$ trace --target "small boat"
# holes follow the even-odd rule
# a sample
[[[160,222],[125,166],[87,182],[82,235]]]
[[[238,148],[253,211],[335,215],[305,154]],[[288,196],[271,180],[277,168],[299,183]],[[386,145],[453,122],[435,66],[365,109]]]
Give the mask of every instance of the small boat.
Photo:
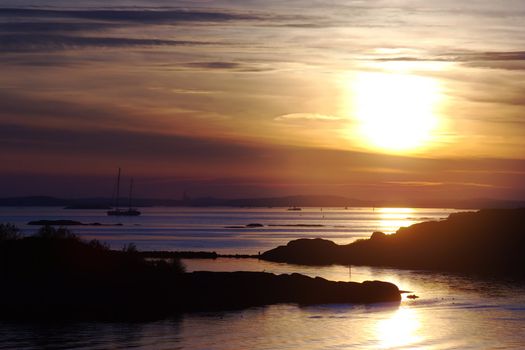
[[[129,204],[128,209],[123,209],[119,208],[120,186],[121,169],[119,167],[118,172],[116,190],[115,209],[107,211],[107,215],[112,216],[138,216],[142,213],[136,209],[132,208],[132,195],[133,183],[133,179],[131,179],[129,193]]]
[[[301,211],[302,209],[302,208],[294,206],[287,209],[289,211]]]

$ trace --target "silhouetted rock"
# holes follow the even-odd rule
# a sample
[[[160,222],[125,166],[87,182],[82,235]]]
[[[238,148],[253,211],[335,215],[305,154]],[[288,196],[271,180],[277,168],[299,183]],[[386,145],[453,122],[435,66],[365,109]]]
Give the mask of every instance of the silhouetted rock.
[[[72,220],[38,220],[34,221],[31,221],[26,224],[31,225],[35,225],[48,226],[46,225],[55,226],[72,226],[85,225],[81,222]]]
[[[394,284],[378,281],[367,281],[362,283],[350,282],[336,282],[317,277],[313,278],[296,273],[280,275],[261,272],[195,272],[180,275],[181,284],[185,286],[182,290],[184,302],[183,309],[191,310],[231,309],[270,304],[281,303],[315,304],[326,303],[359,303],[392,302],[400,301],[400,291]]]
[[[315,239],[300,239],[291,241],[285,246],[280,246],[269,251],[265,252],[261,255],[261,259],[270,261],[312,265],[318,265],[331,264],[330,260],[326,258],[335,252],[339,250],[339,246],[331,241],[317,238]]]
[[[370,239],[357,241],[348,245],[337,245],[330,241],[320,239],[291,241],[287,244],[263,253],[261,259],[273,261],[312,265],[320,265],[331,264],[385,266],[416,269],[429,269],[488,274],[501,274],[525,277],[525,213],[525,209],[488,209],[476,212],[456,213],[450,215],[446,220],[425,222],[413,225],[407,228],[401,228],[393,235],[383,235],[375,232]]]
[[[0,319],[14,319],[27,320],[36,318],[47,319],[81,318],[114,320],[155,319],[189,311],[233,309],[277,303],[363,303],[400,301],[400,293],[396,285],[378,281],[359,283],[332,282],[319,278],[312,278],[297,274],[281,275],[259,272],[206,272],[184,273],[176,255],[158,255],[161,259],[147,259],[131,245],[121,251],[112,251],[98,241],[84,242],[67,229],[44,226],[36,236],[23,238],[12,236],[0,241],[0,279],[2,283],[0,290]]]
[[[386,236],[386,234],[382,232],[378,231],[375,232],[374,231],[370,238],[372,240],[377,240],[384,239]]]

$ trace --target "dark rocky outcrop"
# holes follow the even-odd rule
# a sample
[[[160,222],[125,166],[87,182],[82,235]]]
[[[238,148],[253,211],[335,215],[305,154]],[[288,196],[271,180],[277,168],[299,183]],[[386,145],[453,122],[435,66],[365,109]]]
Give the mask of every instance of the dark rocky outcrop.
[[[280,246],[264,253],[260,257],[261,259],[270,261],[291,263],[309,265],[324,265],[334,263],[331,257],[336,251],[339,256],[340,246],[331,241],[317,238],[315,239],[300,239],[291,241],[285,246]],[[336,262],[340,262],[338,258]]]
[[[374,231],[370,238],[372,240],[380,240],[385,239],[387,235],[383,232],[377,231],[375,233]]]
[[[296,273],[279,275],[261,272],[195,272],[180,275],[181,285],[186,286],[181,291],[185,302],[182,308],[190,310],[229,309],[279,303],[315,304],[328,303],[359,303],[392,302],[400,301],[400,291],[394,284],[378,281],[367,281],[362,283],[350,282],[336,282],[317,277],[313,278]]]
[[[385,266],[416,269],[428,269],[486,274],[501,274],[525,277],[525,209],[487,209],[482,211],[451,214],[446,220],[425,222],[399,229],[395,234],[389,235],[374,233],[370,239],[357,241],[347,245],[337,245],[330,241],[319,239],[310,240],[300,239],[263,253],[261,259],[272,261],[311,265],[331,264]]]
[[[48,225],[67,226],[75,226],[84,225],[83,223],[78,221],[72,220],[36,220],[34,221],[30,221],[26,224],[31,225],[39,226],[37,225],[44,226]]]
[[[125,251],[113,251],[96,241],[85,243],[65,228],[55,229],[47,227],[34,236],[23,238],[13,237],[0,240],[0,279],[2,283],[0,290],[0,319],[65,319],[69,318],[123,320],[163,318],[183,312],[232,309],[278,303],[363,303],[400,301],[400,293],[396,285],[378,281],[359,283],[334,282],[319,278],[312,278],[297,274],[281,275],[259,272],[204,272],[184,273],[177,259],[167,260],[163,259],[147,260],[130,245]]]

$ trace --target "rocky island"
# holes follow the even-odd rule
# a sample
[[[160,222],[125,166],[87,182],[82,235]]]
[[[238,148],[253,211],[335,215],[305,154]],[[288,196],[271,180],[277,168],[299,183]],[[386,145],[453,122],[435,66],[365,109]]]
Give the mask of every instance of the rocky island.
[[[263,253],[260,258],[264,260],[309,265],[326,265],[330,264],[384,266],[414,269],[425,269],[486,274],[496,274],[503,276],[525,277],[525,208],[520,209],[490,209],[473,212],[453,213],[446,220],[424,222],[400,229],[395,233],[390,235],[379,232],[373,233],[370,239],[360,240],[347,245],[338,245],[331,241],[320,239],[302,239],[291,241],[285,246],[281,246]]]
[[[0,278],[3,286],[0,290],[0,318],[25,320],[32,319],[61,319],[80,318],[113,320],[154,319],[175,315],[182,312],[234,309],[279,303],[315,304],[320,303],[367,303],[400,301],[400,291],[393,283],[370,281],[361,283],[329,281],[321,278],[313,278],[298,274],[282,275],[260,272],[200,272],[186,273],[178,259],[147,259],[130,244],[121,251],[112,250],[98,241],[84,242],[67,229],[45,226],[34,236],[22,237],[14,226],[0,224]]]

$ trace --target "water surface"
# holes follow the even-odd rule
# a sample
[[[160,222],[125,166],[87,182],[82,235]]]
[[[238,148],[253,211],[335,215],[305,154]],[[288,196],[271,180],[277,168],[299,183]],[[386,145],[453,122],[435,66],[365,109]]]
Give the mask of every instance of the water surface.
[[[239,253],[254,254],[270,249],[294,239],[319,237],[329,239],[341,244],[347,244],[361,238],[368,238],[373,231],[394,232],[400,227],[427,220],[437,220],[445,218],[455,210],[445,209],[379,208],[305,208],[301,211],[289,211],[284,208],[167,208],[160,207],[141,208],[142,215],[137,217],[119,217],[107,216],[105,210],[69,210],[61,208],[42,208],[0,208],[0,222],[11,222],[17,224],[27,234],[34,233],[39,227],[27,225],[28,221],[46,219],[60,219],[75,220],[84,223],[99,223],[107,225],[122,224],[122,226],[77,226],[71,227],[76,233],[87,239],[97,239],[109,243],[112,248],[120,249],[124,244],[134,242],[141,250],[205,250],[231,254]],[[251,223],[257,223],[265,225],[259,228],[230,228],[234,226],[244,226]]]
[[[460,275],[432,272],[356,266],[337,266],[313,267],[266,262],[255,259],[221,259],[214,260],[184,260],[187,270],[239,271],[262,271],[278,273],[298,272],[312,276],[320,276],[331,280],[348,281],[380,280],[389,281],[419,296],[416,300],[407,299],[405,294],[401,303],[362,305],[345,304],[308,306],[281,304],[236,311],[184,314],[174,318],[150,322],[119,323],[75,322],[51,323],[0,323],[0,349],[142,349],[146,350],[201,349],[306,349],[525,349],[525,285],[514,281],[486,280]],[[394,232],[398,227],[424,220],[445,218],[452,210],[430,209],[375,209],[370,208],[344,209],[308,209],[299,213],[278,209],[232,209],[148,208],[140,218],[121,218],[123,227],[73,227],[83,237],[107,240],[116,248],[129,241],[135,242],[142,248],[193,249],[254,253],[300,237],[325,237],[340,243],[348,243],[358,238],[368,237],[372,231]],[[27,221],[37,219],[72,219],[87,222],[114,223],[115,218],[109,218],[99,211],[73,211],[56,208],[8,208],[0,211],[1,220],[18,223],[28,235],[37,228],[24,225]],[[244,225],[253,222],[263,223],[266,227],[255,229],[225,229],[230,225]]]

